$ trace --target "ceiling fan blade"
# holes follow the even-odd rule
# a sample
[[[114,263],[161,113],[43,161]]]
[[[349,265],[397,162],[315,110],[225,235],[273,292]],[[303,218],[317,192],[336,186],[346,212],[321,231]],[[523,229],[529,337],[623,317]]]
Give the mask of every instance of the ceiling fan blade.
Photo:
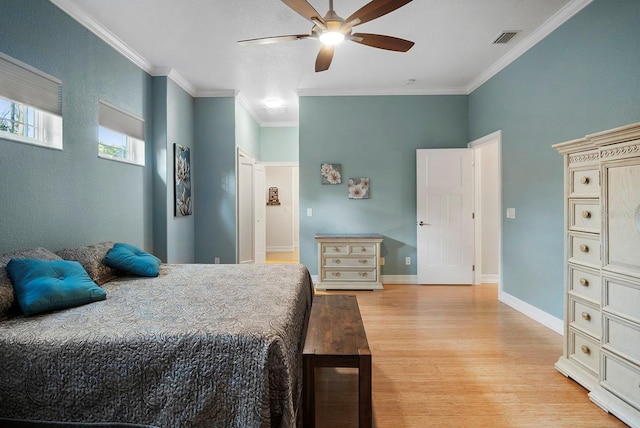
[[[334,47],[330,45],[323,45],[320,50],[316,60],[315,69],[316,72],[319,72],[327,70],[331,64],[334,52]]]
[[[269,44],[281,42],[301,40],[307,38],[311,38],[311,36],[307,34],[297,34],[295,35],[289,35],[270,37],[251,39],[238,41],[238,44],[243,45],[256,45]]]
[[[314,7],[305,0],[282,0],[287,6],[302,16],[311,21],[318,21],[324,24],[323,18],[314,8]]]
[[[415,43],[411,41],[390,36],[362,33],[353,33],[350,38],[354,42],[373,47],[392,51],[405,52],[412,48]]]
[[[345,22],[349,22],[357,18],[361,21],[353,25],[360,25],[364,23],[380,17],[389,13],[403,6],[412,1],[413,0],[372,0],[367,4],[352,14],[352,15],[345,19]]]

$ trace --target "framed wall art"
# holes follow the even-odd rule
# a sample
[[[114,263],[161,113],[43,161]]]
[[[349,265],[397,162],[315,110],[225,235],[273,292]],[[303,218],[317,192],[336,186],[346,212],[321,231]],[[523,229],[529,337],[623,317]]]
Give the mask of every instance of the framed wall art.
[[[193,211],[191,191],[190,148],[174,143],[174,171],[175,205],[174,215],[177,217],[192,215]]]
[[[349,199],[369,199],[369,184],[370,186],[369,178],[350,178],[348,181],[348,189]]]
[[[341,164],[322,163],[321,168],[321,184],[341,184]]]

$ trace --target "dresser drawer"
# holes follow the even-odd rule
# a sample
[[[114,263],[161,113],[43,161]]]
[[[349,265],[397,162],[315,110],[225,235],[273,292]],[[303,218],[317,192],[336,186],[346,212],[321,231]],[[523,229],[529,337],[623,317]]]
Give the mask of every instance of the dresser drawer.
[[[583,331],[599,340],[602,332],[602,319],[600,310],[590,305],[583,301],[570,297],[569,302],[569,315],[570,325]]]
[[[355,267],[359,268],[366,267],[375,267],[376,263],[376,257],[372,256],[364,256],[360,257],[324,257],[324,265],[328,267]]]
[[[574,295],[587,299],[595,303],[599,304],[601,300],[601,283],[599,271],[590,270],[586,268],[572,265],[568,265],[568,270],[569,292]]]
[[[349,245],[340,243],[332,244],[322,244],[322,255],[349,255]]]
[[[570,169],[570,197],[600,197],[599,169]]]
[[[607,276],[603,276],[603,296],[602,309],[640,324],[640,283],[634,282]]]
[[[607,389],[636,408],[639,408],[640,398],[640,371],[637,366],[631,364],[611,354],[604,352],[603,358],[601,384]]]
[[[368,282],[377,280],[376,275],[376,270],[374,269],[369,270],[365,269],[357,270],[352,270],[336,269],[328,268],[324,270],[324,274],[322,281],[332,282],[343,281],[347,281],[354,282],[363,281]]]
[[[375,255],[376,253],[376,246],[371,244],[352,244],[350,247],[350,254],[355,255]]]
[[[569,260],[574,263],[577,263],[597,268],[600,268],[600,241],[598,236],[584,234],[570,233],[569,238],[570,243],[569,247],[570,251]]]
[[[571,199],[569,202],[569,226],[570,230],[586,232],[599,234],[601,227],[601,213],[598,199]]]
[[[640,326],[604,313],[603,315],[604,321],[604,330],[602,346],[615,353],[640,365]]]
[[[578,363],[586,369],[590,373],[597,378],[599,370],[600,348],[599,344],[594,340],[570,327],[569,332],[568,353],[570,359]]]

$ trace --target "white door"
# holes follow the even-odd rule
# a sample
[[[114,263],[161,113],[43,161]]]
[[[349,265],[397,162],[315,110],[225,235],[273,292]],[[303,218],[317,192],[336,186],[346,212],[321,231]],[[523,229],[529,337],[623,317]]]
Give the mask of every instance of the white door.
[[[469,149],[420,149],[416,151],[417,167],[417,282],[421,284],[473,284],[474,237],[473,200],[473,151]]]
[[[265,169],[264,165],[254,164],[253,169],[254,181],[254,185],[253,189],[254,193],[254,263],[266,263],[266,186]]]
[[[254,214],[253,177],[253,159],[240,155],[238,157],[238,202],[237,206],[238,218],[238,263],[253,263],[254,251]]]

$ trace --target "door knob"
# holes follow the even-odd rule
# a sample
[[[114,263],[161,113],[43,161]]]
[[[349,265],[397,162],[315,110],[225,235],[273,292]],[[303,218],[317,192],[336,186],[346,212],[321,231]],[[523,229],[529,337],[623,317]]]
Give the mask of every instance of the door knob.
[[[420,226],[431,225],[428,223],[426,223],[422,221],[421,221],[418,223],[416,224]]]

